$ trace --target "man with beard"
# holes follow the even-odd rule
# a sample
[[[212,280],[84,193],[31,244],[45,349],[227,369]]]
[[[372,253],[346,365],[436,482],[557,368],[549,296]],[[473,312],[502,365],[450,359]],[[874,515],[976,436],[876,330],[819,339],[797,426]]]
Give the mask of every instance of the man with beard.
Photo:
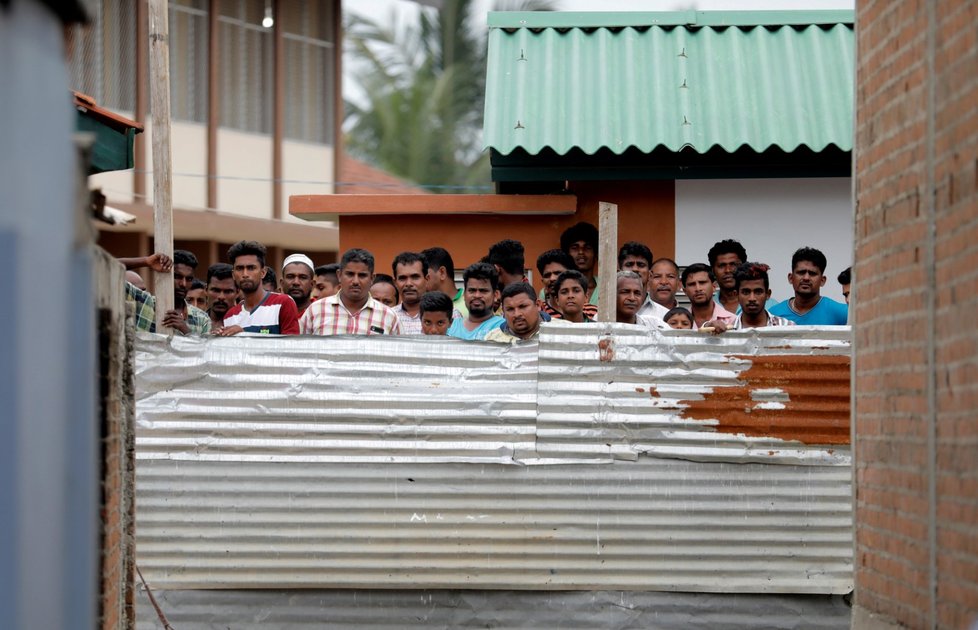
[[[810,247],[803,247],[796,251],[792,258],[792,272],[788,274],[788,279],[795,292],[793,297],[769,309],[772,314],[785,317],[800,325],[847,325],[848,309],[846,305],[820,295],[820,290],[827,280],[824,274],[827,262],[823,252]]]
[[[678,307],[676,296],[679,289],[680,272],[676,262],[668,258],[660,258],[651,264],[649,289],[652,300],[667,309],[672,309]]]
[[[493,314],[493,304],[498,294],[497,284],[498,276],[494,267],[487,263],[476,263],[466,268],[463,277],[463,283],[466,306],[469,314],[464,318],[458,318],[454,319],[448,331],[449,336],[467,340],[481,340],[492,330],[500,327],[505,320],[501,317]]]
[[[772,315],[764,306],[770,298],[771,292],[769,285],[769,266],[765,264],[748,262],[740,266],[735,273],[735,277],[740,307],[740,311],[730,328],[734,329],[753,328],[775,326],[793,326],[794,322],[783,317]]]
[[[409,252],[402,252],[395,257],[392,263],[392,268],[396,287],[400,296],[400,304],[393,309],[400,321],[401,334],[422,334],[420,301],[427,288],[428,263],[419,253]]]
[[[312,301],[311,297],[313,286],[314,263],[307,255],[296,253],[287,257],[283,263],[281,286],[282,292],[292,298],[296,304],[298,316],[300,318]]]
[[[400,322],[392,309],[371,297],[369,291],[374,275],[374,256],[366,250],[353,248],[345,252],[341,258],[339,270],[340,289],[336,294],[315,301],[307,309],[299,323],[302,334],[330,336],[335,335],[401,335]]]
[[[682,285],[687,296],[690,300],[691,306],[690,310],[693,315],[693,330],[704,328],[716,333],[723,332],[734,322],[735,315],[713,300],[715,278],[710,266],[703,263],[695,263],[684,270],[681,276]]]
[[[617,276],[616,307],[616,322],[639,325],[649,328],[665,328],[667,324],[660,318],[656,319],[638,314],[646,297],[645,286],[638,274],[632,271],[618,271]]]
[[[229,336],[245,332],[249,333],[293,335],[299,333],[296,303],[288,296],[267,290],[263,285],[263,278],[265,271],[266,248],[261,243],[254,241],[239,241],[229,248],[228,255],[235,283],[244,296],[243,301],[229,309],[224,320],[224,327],[215,334],[222,336]]]
[[[589,303],[596,305],[598,304],[599,293],[595,273],[597,258],[599,235],[598,229],[592,224],[585,222],[579,222],[562,233],[560,239],[561,249],[573,259],[577,268],[588,280],[588,293]]]
[[[232,267],[225,263],[216,263],[208,268],[207,275],[207,293],[209,304],[208,314],[211,322],[211,331],[215,333],[224,326],[224,319],[228,312],[236,303],[238,290],[234,283]]]
[[[505,321],[500,327],[492,330],[485,337],[485,341],[506,342],[529,341],[539,336],[541,318],[534,289],[530,284],[523,282],[517,282],[505,287],[502,293],[501,300]]]
[[[205,312],[186,303],[186,296],[193,283],[195,270],[198,264],[196,257],[190,251],[176,250],[172,260],[166,255],[157,253],[147,257],[129,258],[119,259],[128,270],[144,267],[149,267],[158,272],[166,272],[172,268],[174,281],[174,309],[167,311],[164,317],[163,325],[185,335],[190,334],[202,335],[210,332],[210,320]],[[126,282],[127,299],[133,301],[136,306],[136,329],[152,332],[156,332],[156,297]]]

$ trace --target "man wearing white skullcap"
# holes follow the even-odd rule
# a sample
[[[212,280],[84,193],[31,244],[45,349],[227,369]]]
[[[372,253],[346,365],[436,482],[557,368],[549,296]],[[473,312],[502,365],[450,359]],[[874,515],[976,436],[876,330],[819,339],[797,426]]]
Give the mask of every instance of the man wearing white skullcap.
[[[282,269],[281,286],[282,292],[290,296],[295,301],[299,317],[301,316],[312,302],[311,296],[313,285],[315,265],[309,257],[300,253],[296,253],[287,257],[284,261]]]

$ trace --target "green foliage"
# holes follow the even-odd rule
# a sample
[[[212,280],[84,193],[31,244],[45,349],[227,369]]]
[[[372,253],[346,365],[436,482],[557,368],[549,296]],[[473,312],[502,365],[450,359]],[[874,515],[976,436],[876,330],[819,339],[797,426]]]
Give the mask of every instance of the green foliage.
[[[351,17],[346,24],[347,63],[354,72],[364,92],[364,104],[346,102],[346,149],[352,155],[407,180],[426,186],[433,192],[461,192],[467,187],[488,187],[490,183],[488,154],[482,150],[482,136],[486,67],[486,32],[472,27],[473,7],[471,0],[448,0],[442,10],[422,9],[417,22],[397,30],[365,18]],[[513,10],[549,10],[549,2],[533,1],[506,8]]]

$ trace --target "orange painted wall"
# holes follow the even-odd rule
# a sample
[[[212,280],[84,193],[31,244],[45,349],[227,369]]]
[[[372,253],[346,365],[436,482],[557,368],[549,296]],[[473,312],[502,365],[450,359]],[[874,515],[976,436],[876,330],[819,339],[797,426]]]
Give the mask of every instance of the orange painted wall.
[[[520,240],[526,249],[526,266],[535,270],[536,257],[545,250],[558,247],[561,232],[582,219],[597,224],[598,201],[605,201],[619,204],[619,245],[629,240],[638,240],[650,246],[655,256],[675,256],[675,187],[672,181],[647,182],[592,182],[571,184],[571,191],[579,197],[576,215],[552,216],[493,215],[425,215],[341,216],[339,224],[340,253],[352,247],[366,248],[375,255],[377,273],[391,273],[390,264],[395,256],[402,251],[417,251],[434,246],[444,246],[452,255],[457,268],[461,269],[483,257],[493,243],[506,238]],[[539,287],[538,278],[534,277],[535,284]]]

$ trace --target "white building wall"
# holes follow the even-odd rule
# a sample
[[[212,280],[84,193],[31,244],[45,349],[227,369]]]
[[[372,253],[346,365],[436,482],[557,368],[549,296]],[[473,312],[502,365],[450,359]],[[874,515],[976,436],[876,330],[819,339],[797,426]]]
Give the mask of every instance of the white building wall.
[[[218,128],[218,210],[259,218],[272,218],[272,136],[236,131],[224,128]],[[206,161],[206,140],[202,146]]]
[[[841,288],[836,279],[839,272],[851,265],[853,248],[853,204],[850,178],[799,178],[795,179],[758,179],[680,180],[676,182],[676,257],[680,266],[707,261],[707,252],[716,241],[732,237],[743,244],[751,261],[765,262],[771,266],[771,286],[774,298],[780,301],[793,296],[787,277],[792,253],[801,246],[812,246],[825,253],[828,263],[826,274],[828,278],[822,294],[843,301]]]
[[[308,221],[294,217],[288,213],[288,196],[293,195],[328,194],[334,193],[334,155],[332,146],[319,144],[285,140],[283,144],[283,177],[286,181],[282,188],[282,197],[283,219],[287,221],[307,224]]]

